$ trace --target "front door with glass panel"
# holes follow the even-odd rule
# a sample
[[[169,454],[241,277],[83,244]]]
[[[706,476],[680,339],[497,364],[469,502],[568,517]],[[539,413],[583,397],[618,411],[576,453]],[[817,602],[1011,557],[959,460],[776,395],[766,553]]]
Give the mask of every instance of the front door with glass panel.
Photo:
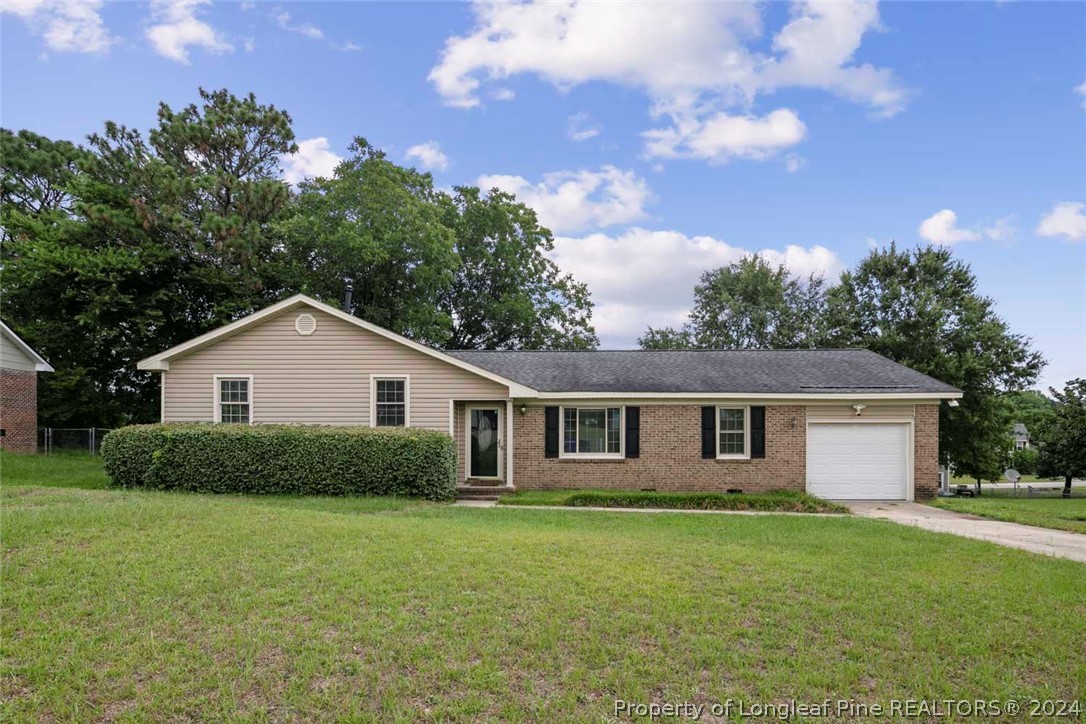
[[[467,410],[468,440],[468,477],[497,479],[501,477],[501,408],[495,407],[469,406]]]

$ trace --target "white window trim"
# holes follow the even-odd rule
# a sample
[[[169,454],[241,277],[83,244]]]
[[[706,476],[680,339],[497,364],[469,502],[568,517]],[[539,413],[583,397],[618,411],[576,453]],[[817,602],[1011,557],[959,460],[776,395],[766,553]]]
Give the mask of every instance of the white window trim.
[[[213,412],[213,420],[217,423],[221,423],[221,381],[228,380],[246,380],[248,384],[249,425],[254,424],[255,418],[255,406],[254,377],[250,374],[215,374],[213,377],[213,383],[214,387],[213,394],[214,403]]]
[[[571,405],[568,409],[606,410],[610,408],[618,407],[620,411],[619,426],[619,453],[582,453],[578,452],[570,453],[565,451],[565,406],[559,406],[559,458],[584,460],[599,459],[620,459],[625,458],[625,414],[626,406],[613,404],[607,405]]]
[[[716,455],[717,459],[726,460],[743,460],[750,459],[751,432],[750,427],[750,406],[730,405],[720,405],[715,407],[715,439]],[[741,454],[722,454],[720,451],[720,411],[723,409],[736,410],[741,408],[744,412],[744,452]]]
[[[404,380],[404,428],[411,428],[411,420],[410,411],[411,407],[410,384],[410,375],[404,374],[370,374],[370,383],[369,426],[376,427],[376,409],[377,404],[376,395],[376,384],[378,380]]]
[[[505,432],[502,428],[505,421],[506,410],[500,403],[490,404],[480,404],[465,405],[465,434],[464,438],[465,452],[465,480],[502,480],[507,465],[502,454],[506,447]],[[471,476],[471,411],[476,410],[496,410],[498,414],[498,423],[495,433],[498,437],[497,476]]]

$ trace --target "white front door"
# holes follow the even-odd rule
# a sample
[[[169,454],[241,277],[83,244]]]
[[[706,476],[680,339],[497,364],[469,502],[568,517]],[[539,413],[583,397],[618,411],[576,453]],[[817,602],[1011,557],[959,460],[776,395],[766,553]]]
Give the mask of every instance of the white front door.
[[[827,499],[852,500],[904,500],[909,498],[909,425],[904,423],[809,423],[807,434],[807,490],[810,494]]]
[[[468,479],[501,479],[503,467],[502,462],[502,408],[495,406],[466,406],[466,466]]]

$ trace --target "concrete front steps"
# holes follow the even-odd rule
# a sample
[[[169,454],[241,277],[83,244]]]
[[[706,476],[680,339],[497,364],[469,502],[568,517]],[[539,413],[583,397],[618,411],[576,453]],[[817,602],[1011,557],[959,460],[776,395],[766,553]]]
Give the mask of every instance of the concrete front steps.
[[[456,499],[461,500],[484,501],[496,501],[504,494],[514,492],[515,488],[502,485],[458,485],[456,489]]]

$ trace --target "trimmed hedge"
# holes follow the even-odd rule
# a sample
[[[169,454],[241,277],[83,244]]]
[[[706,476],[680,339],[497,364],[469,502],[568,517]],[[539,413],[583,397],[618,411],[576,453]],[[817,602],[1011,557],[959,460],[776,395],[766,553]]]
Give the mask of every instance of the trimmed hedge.
[[[414,496],[433,500],[449,500],[455,496],[456,454],[454,441],[446,434],[421,429],[183,423],[126,426],[106,434],[101,449],[105,469],[115,487],[218,493]]]
[[[687,510],[716,510],[821,513],[849,513],[848,508],[798,491],[780,490],[767,493],[732,494],[607,490],[590,489],[586,490],[571,489],[567,490],[527,490],[501,496],[499,503],[504,505],[636,508],[653,508]]]

